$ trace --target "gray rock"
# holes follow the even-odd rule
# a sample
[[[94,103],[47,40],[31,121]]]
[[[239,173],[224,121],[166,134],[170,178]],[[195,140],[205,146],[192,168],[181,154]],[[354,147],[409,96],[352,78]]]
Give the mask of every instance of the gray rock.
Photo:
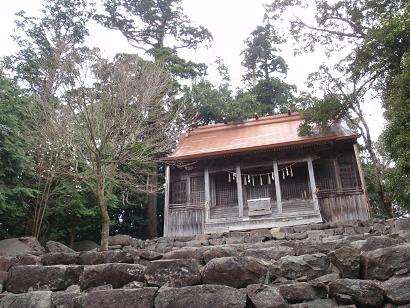
[[[142,308],[149,308],[153,307],[155,293],[157,292],[157,288],[140,288],[138,289],[123,289],[103,290],[91,292],[84,296],[82,300],[82,306],[89,308],[110,308],[114,307],[129,308],[133,308],[137,307]]]
[[[397,232],[407,231],[408,233],[410,230],[410,218],[402,218],[394,221],[394,231]]]
[[[108,244],[109,246],[113,246],[117,245],[126,246],[131,245],[131,236],[127,235],[116,235],[114,236],[110,236],[108,239]]]
[[[106,251],[102,252],[94,251],[89,251],[81,252],[78,257],[79,264],[86,265],[93,265],[107,263],[134,263],[134,258],[132,254],[128,251],[112,250],[114,251]]]
[[[72,264],[76,264],[77,262],[77,253],[52,252],[54,253],[48,253],[44,254],[41,258],[42,263],[45,265],[59,265],[59,264],[63,265]]]
[[[324,275],[328,273],[329,267],[329,259],[325,254],[319,253],[317,254],[306,255],[296,256],[286,256],[281,258],[270,267],[271,273],[273,278],[277,278],[282,277],[287,279],[294,280],[303,277],[310,280]]]
[[[77,292],[76,292],[57,291],[59,292],[53,292],[51,295],[51,300],[53,305],[57,308],[74,308],[75,306],[75,298],[81,295],[81,293]]]
[[[249,256],[268,261],[277,260],[284,256],[293,256],[294,252],[293,248],[284,246],[279,246],[275,247],[260,248],[250,249],[246,249],[244,253],[244,256]]]
[[[294,308],[327,308],[344,307],[342,306],[338,306],[336,302],[332,299],[318,299],[304,303],[294,304],[289,307]],[[356,308],[355,304],[354,306],[353,304],[352,307],[347,306],[347,307],[352,308]]]
[[[2,255],[11,256],[28,254],[37,255],[42,255],[45,251],[44,247],[42,247],[35,237],[22,237],[20,238],[13,238],[2,240],[0,242],[0,256]]]
[[[339,279],[329,284],[329,296],[335,298],[339,305],[347,305],[354,304],[360,307],[382,307],[383,299],[383,291],[376,282],[369,280],[343,279]]]
[[[326,298],[327,293],[325,288],[316,288],[305,282],[298,282],[300,283],[284,284],[279,286],[278,288],[281,295],[290,303],[297,303],[305,301],[310,301],[319,298]]]
[[[75,242],[74,245],[74,250],[78,252],[95,250],[99,249],[100,246],[96,243],[94,241],[88,240],[82,240],[84,241]]]
[[[408,273],[410,266],[410,244],[403,244],[401,245],[392,246],[362,253],[361,257],[362,271],[364,279],[369,279],[386,280],[396,274],[403,274]]]
[[[179,287],[190,286],[200,284],[201,280],[201,277],[199,269],[199,265],[196,260],[191,259],[184,259],[180,260],[160,260],[151,262],[147,267],[145,274],[145,278],[149,285],[154,286],[160,286]]]
[[[319,277],[313,280],[311,280],[311,284],[315,285],[316,284],[322,283],[327,284],[331,282],[340,278],[340,274],[338,273],[331,273]]]
[[[394,277],[382,283],[381,286],[385,293],[385,297],[394,304],[399,305],[410,304],[410,277],[400,278]]]
[[[12,266],[19,265],[42,265],[41,258],[37,256],[31,255],[19,255],[17,256],[0,256],[0,270],[4,271],[8,271]]]
[[[278,291],[273,287],[268,285],[258,284],[247,285],[246,291],[251,303],[252,303],[253,307],[258,308],[284,308],[288,307],[288,303],[286,301]]]
[[[41,308],[54,308],[54,305],[52,304],[51,297],[52,291],[35,291],[37,292],[32,292],[21,294],[8,294],[1,300],[0,304],[0,308]]]
[[[8,291],[14,293],[24,293],[30,290],[39,290],[43,289],[55,291],[64,290],[69,286],[78,282],[83,269],[82,266],[70,265],[39,266],[37,265],[22,265],[12,267],[9,271],[9,273],[6,286]]]
[[[222,246],[224,247],[211,247],[204,252],[203,254],[203,258],[205,262],[206,263],[215,258],[227,257],[234,256],[238,256],[240,252],[236,249],[232,247],[226,246]]]
[[[374,236],[367,239],[366,240],[364,244],[361,248],[361,250],[366,252],[369,251],[375,250],[379,248],[384,248],[402,243],[403,241],[404,240],[396,239],[386,236]]]
[[[0,293],[2,293],[4,288],[3,286],[5,285],[8,275],[9,274],[5,271],[0,271]]]
[[[128,251],[134,256],[134,260],[136,256],[137,257],[141,259],[151,261],[158,260],[162,258],[162,254],[151,250],[145,249],[134,249]]]
[[[128,283],[132,281],[144,281],[144,275],[145,267],[141,265],[137,264],[115,263],[105,264],[84,266],[84,270],[80,282],[81,289],[84,290],[95,287],[107,284],[111,284],[115,288],[119,288]]]
[[[220,258],[216,258],[209,261],[202,270],[202,279],[204,284],[214,284],[225,285],[238,288],[245,287],[250,284],[264,283],[268,272],[266,266],[258,259],[250,257],[224,257]]]
[[[186,247],[184,247],[184,248],[168,252],[163,255],[162,259],[193,259],[197,260],[201,262],[203,261],[203,258],[204,248]]]
[[[285,232],[281,232],[279,228],[272,228],[270,231],[271,234],[273,239],[277,240],[281,240],[285,239],[286,234]]]
[[[258,229],[254,230],[251,230],[250,233],[249,238],[246,240],[251,243],[269,241],[267,240],[271,240],[273,237],[269,229]]]
[[[48,241],[46,244],[46,251],[50,253],[75,253],[75,251],[67,246],[61,243],[53,241]]]
[[[330,260],[336,267],[340,272],[342,278],[350,278],[354,279],[359,278],[360,266],[360,250],[354,247],[350,246],[344,246],[330,253]]]
[[[124,289],[130,289],[141,288],[146,287],[146,283],[145,282],[133,281],[127,284],[122,287]]]
[[[224,308],[244,308],[246,305],[246,293],[230,287],[219,285],[197,285],[199,286],[194,286],[179,288],[172,288],[164,287],[160,289],[155,299],[155,308],[180,308],[184,307],[207,308],[213,307]]]

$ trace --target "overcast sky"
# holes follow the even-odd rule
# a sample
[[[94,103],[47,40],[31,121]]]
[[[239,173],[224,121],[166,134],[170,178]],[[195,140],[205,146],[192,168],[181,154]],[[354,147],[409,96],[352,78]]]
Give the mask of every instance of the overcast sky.
[[[252,30],[258,25],[262,24],[264,11],[263,6],[268,0],[184,0],[184,6],[185,12],[193,22],[208,27],[214,38],[211,47],[207,49],[203,48],[195,52],[191,51],[184,51],[181,55],[198,62],[205,62],[210,66],[209,73],[212,81],[219,82],[214,69],[214,61],[217,56],[222,58],[228,66],[233,86],[242,86],[241,80],[243,72],[241,65],[242,58],[240,54],[244,47],[244,41]],[[8,55],[17,49],[10,36],[14,27],[14,13],[20,10],[25,10],[29,15],[38,13],[42,0],[3,0],[0,12],[0,57]],[[304,84],[308,74],[316,70],[320,64],[328,61],[322,52],[293,56],[291,44],[283,46],[283,55],[289,67],[287,82],[294,84],[301,90],[306,89]],[[138,52],[129,45],[119,32],[102,28],[98,26],[93,26],[89,41],[90,45],[99,47],[105,55],[110,57],[119,52]],[[374,137],[379,136],[385,122],[382,116],[382,110],[380,105],[369,102],[365,107],[366,114]]]

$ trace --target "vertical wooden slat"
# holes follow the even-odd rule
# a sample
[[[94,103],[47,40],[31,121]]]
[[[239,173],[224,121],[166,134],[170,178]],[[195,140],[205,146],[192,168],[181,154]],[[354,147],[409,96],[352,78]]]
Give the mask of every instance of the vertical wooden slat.
[[[243,217],[243,202],[242,183],[242,179],[240,165],[241,164],[237,164],[236,167],[236,175],[237,189],[238,201],[239,213],[239,217]]]
[[[169,203],[170,183],[170,166],[168,165],[166,165],[165,170],[165,196],[164,215],[164,236],[168,236],[169,232]]]
[[[316,191],[316,186],[315,182],[313,166],[312,162],[312,158],[310,155],[307,160],[309,175],[310,184],[311,188],[312,197],[314,205],[315,210],[319,210],[319,206]]]
[[[277,161],[273,161],[273,165],[275,182],[276,200],[277,207],[277,211],[279,216],[282,215],[282,201],[281,194],[280,181],[279,174],[278,165]]]
[[[368,199],[368,197],[364,175],[362,168],[359,151],[358,145],[359,144],[355,143],[353,145],[356,161],[359,173],[361,184],[364,195],[365,203],[365,207],[366,205],[368,215],[368,219],[370,219],[371,215]]]
[[[209,170],[207,166],[204,170],[204,176],[205,194],[205,224],[210,218],[210,206],[211,202],[210,185]]]
[[[333,166],[335,175],[336,184],[336,188],[338,192],[342,191],[343,188],[342,187],[340,175],[339,163],[338,163],[337,159],[332,159]]]

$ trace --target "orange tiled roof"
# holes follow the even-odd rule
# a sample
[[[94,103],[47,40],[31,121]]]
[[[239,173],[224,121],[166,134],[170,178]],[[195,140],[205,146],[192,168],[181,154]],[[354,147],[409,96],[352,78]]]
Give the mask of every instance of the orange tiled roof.
[[[233,123],[208,125],[199,127],[181,137],[175,151],[170,155],[163,159],[168,161],[177,160],[184,160],[213,157],[227,154],[240,153],[255,150],[269,149],[278,148],[291,145],[306,144],[310,144],[327,141],[344,140],[353,140],[359,138],[357,134],[337,123],[333,124],[329,132],[325,134],[315,134],[311,136],[298,136],[297,130],[300,123],[303,121],[298,113],[293,113],[290,115],[280,115],[264,117],[257,119],[248,120],[242,123]]]

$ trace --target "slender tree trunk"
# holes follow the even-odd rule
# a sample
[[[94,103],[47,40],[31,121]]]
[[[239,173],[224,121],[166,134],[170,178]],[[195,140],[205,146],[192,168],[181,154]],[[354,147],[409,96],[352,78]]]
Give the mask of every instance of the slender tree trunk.
[[[101,238],[100,251],[108,251],[108,239],[109,235],[110,221],[108,211],[108,202],[107,197],[105,194],[104,176],[102,170],[101,161],[100,157],[96,157],[96,196],[99,206],[100,210],[101,224]]]

